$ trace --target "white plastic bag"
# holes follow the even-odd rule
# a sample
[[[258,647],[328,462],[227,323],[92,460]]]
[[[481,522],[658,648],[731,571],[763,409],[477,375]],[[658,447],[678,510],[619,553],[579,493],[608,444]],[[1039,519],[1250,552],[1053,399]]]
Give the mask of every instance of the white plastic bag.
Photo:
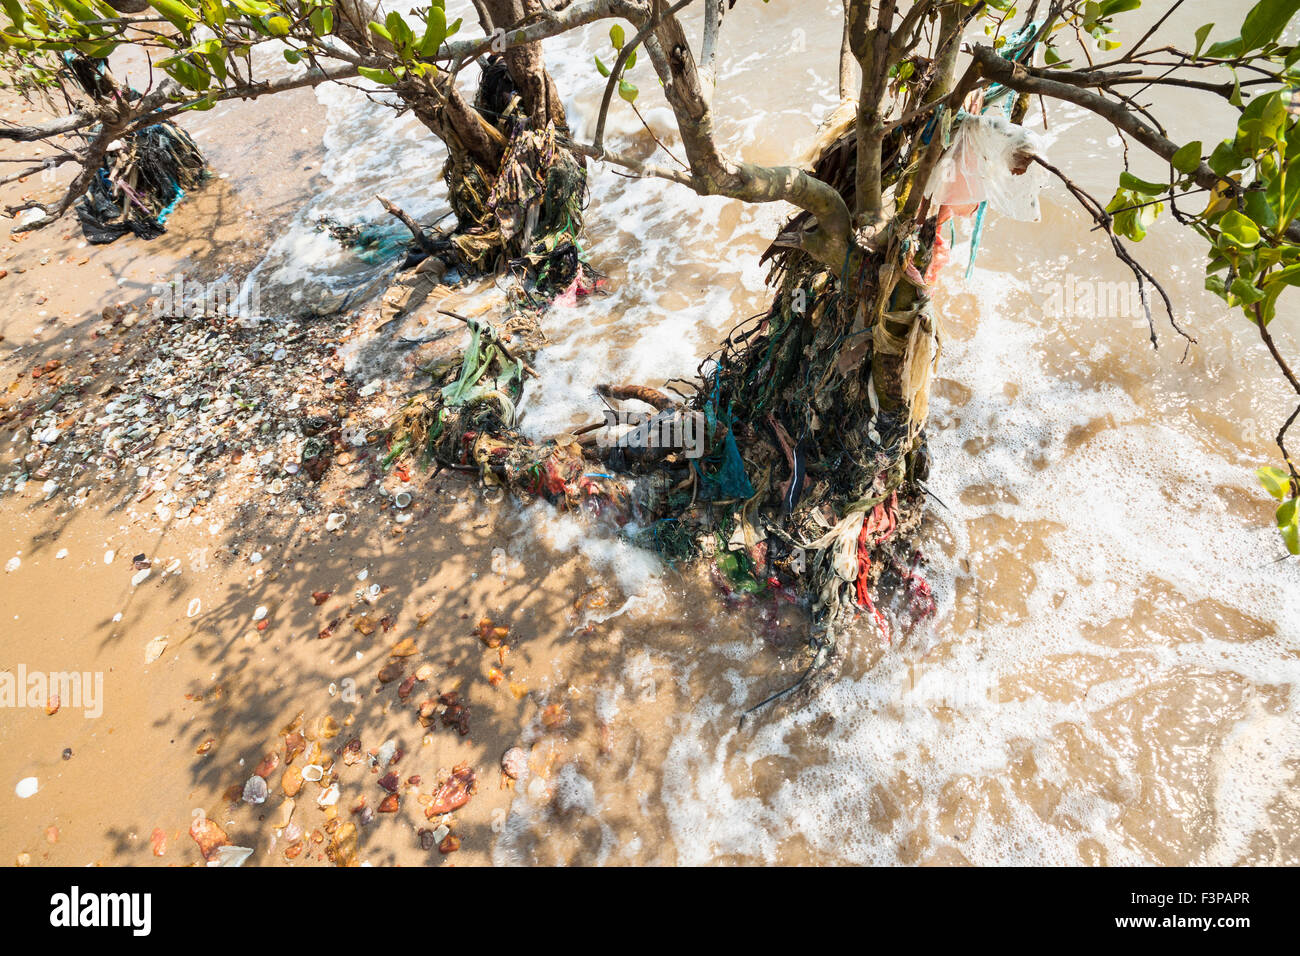
[[[1043,156],[1040,138],[1028,129],[1011,123],[999,114],[965,116],[953,137],[953,141],[938,162],[927,185],[925,195],[937,206],[972,207],[987,201],[991,207],[1004,215],[1020,221],[1039,221],[1039,193],[1049,180],[1045,169],[1027,160],[1032,156]]]

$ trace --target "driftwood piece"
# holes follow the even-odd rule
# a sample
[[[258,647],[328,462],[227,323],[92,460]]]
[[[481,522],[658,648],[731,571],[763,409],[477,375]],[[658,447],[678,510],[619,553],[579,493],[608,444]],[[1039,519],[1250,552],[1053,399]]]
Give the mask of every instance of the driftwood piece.
[[[376,195],[376,198],[387,212],[395,217],[406,226],[422,249],[429,255],[434,255],[437,250],[432,240],[426,235],[421,227],[416,223],[399,207],[394,204],[383,195]]]
[[[636,400],[651,406],[659,412],[674,407],[677,403],[663,393],[647,386],[637,385],[597,385],[596,390],[597,394],[605,398],[613,400]]]

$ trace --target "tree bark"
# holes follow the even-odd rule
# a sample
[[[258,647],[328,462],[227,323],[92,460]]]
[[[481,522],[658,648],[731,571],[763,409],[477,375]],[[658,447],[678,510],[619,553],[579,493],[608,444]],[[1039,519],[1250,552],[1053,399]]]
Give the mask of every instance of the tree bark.
[[[530,118],[535,128],[544,129],[548,123],[554,123],[558,130],[567,131],[568,127],[563,103],[553,80],[546,68],[541,42],[532,42],[509,47],[504,55],[511,78],[521,97],[525,114]],[[541,15],[541,0],[481,0],[479,6],[480,16],[485,32],[491,34],[494,28],[509,29],[523,25],[524,21]]]

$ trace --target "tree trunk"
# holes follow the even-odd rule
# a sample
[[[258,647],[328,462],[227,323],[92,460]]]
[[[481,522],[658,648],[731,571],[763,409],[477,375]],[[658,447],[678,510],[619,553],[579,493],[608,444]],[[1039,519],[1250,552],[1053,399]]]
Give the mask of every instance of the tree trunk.
[[[478,92],[472,105],[460,92],[453,73],[442,71],[404,77],[391,88],[420,121],[446,145],[448,157],[444,172],[457,229],[450,239],[458,266],[465,272],[489,271],[510,263],[550,289],[569,285],[580,268],[575,240],[581,231],[586,187],[586,161],[566,148],[567,124],[564,108],[545,65],[540,42],[509,48],[503,55],[491,54],[484,61]],[[477,4],[484,29],[490,34],[494,27],[511,28],[541,12],[537,0],[481,0]],[[348,0],[347,14],[340,16],[338,33],[350,42],[376,43],[375,38],[358,34],[370,17],[365,0]]]

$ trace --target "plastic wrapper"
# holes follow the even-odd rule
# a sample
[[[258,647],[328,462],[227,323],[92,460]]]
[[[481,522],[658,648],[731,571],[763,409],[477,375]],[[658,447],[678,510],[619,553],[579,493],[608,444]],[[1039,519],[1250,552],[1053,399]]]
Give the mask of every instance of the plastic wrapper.
[[[994,114],[964,117],[956,131],[951,144],[936,166],[926,187],[926,194],[936,205],[953,207],[956,212],[968,213],[984,201],[1001,214],[1021,221],[1036,221],[1040,218],[1039,193],[1047,182],[1047,171],[1029,161],[1030,157],[1044,155],[1040,139],[1031,131]]]

